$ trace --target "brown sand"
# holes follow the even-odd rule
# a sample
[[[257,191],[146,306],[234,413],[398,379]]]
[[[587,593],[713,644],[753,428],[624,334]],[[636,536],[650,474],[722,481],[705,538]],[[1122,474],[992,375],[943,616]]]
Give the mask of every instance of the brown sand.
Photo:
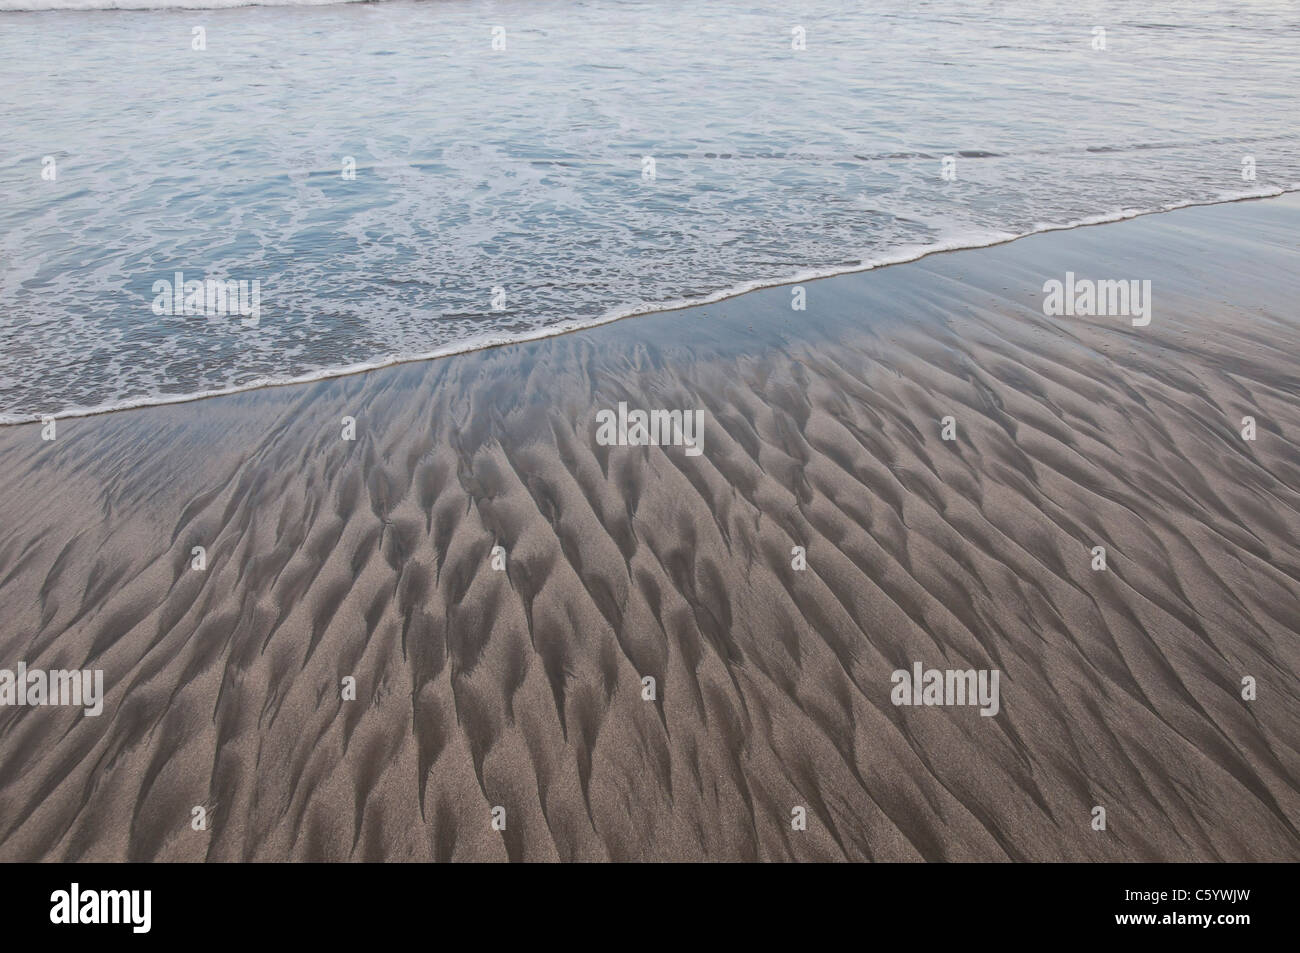
[[[0,860],[458,859],[1300,860],[1300,318],[1300,200],[1292,197],[1149,216],[807,284],[808,311],[792,312],[788,287],[552,339],[301,386],[60,422],[56,441],[41,442],[38,425],[0,429],[0,667],[103,668],[108,698],[100,718],[54,707],[0,709]],[[1153,279],[1154,319],[1143,329],[1122,318],[1045,318],[1039,308],[1043,281],[1071,270],[1083,277]],[[1001,713],[988,719],[969,707],[894,707],[890,673],[913,664],[1001,671]],[[597,446],[594,413],[622,400],[634,407],[706,410],[704,451]],[[1109,570],[1090,570],[1092,546],[1107,547]],[[207,546],[208,570],[189,569],[193,545]],[[211,812],[208,831],[190,829],[194,805]],[[941,441],[939,418],[951,414],[960,439]],[[359,700],[341,701],[340,679],[355,676]],[[339,439],[344,415],[358,419],[356,442]],[[1258,418],[1257,441],[1240,438],[1242,416]],[[807,546],[807,571],[791,569],[792,546]],[[1092,806],[1107,807],[1107,831],[1090,828]],[[492,546],[508,551],[508,572],[492,571]],[[792,807],[807,807],[808,830],[791,830]],[[658,699],[642,701],[642,676],[657,679]],[[1258,699],[1241,699],[1245,675],[1258,679]],[[506,831],[490,828],[494,805],[506,807]]]

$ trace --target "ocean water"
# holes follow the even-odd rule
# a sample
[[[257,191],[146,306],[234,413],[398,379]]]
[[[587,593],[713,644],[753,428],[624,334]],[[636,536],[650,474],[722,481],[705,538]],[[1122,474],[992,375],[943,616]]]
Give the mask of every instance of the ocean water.
[[[760,2],[756,0],[459,0],[247,5],[220,0],[201,10],[143,0],[0,0],[0,422],[173,400],[545,335],[634,313],[1088,221],[1293,189],[1300,185],[1300,5],[1294,2],[1115,2]],[[255,328],[231,315],[156,314],[154,283],[184,277],[259,281],[261,316]],[[191,49],[194,28],[205,30],[206,50]],[[494,27],[504,28],[505,49],[493,49]],[[1093,49],[1096,27],[1105,28],[1105,50]],[[807,49],[792,49],[800,27]]]

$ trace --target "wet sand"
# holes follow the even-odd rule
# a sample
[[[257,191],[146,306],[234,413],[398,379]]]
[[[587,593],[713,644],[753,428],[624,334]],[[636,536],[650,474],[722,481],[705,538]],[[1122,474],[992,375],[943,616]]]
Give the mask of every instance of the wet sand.
[[[53,442],[35,425],[0,428],[0,668],[103,669],[104,714],[54,707],[0,707],[0,860],[1300,860],[1300,256],[1298,196],[1154,214],[805,284],[807,310],[793,311],[788,286],[554,338],[309,384],[58,422]],[[1043,316],[1043,282],[1066,275],[1152,280],[1153,320]],[[891,672],[929,667],[1000,671],[1000,711],[893,705]],[[623,401],[633,408],[704,410],[703,448],[600,446],[595,415]],[[206,547],[207,569],[191,569],[192,547]],[[1256,418],[1257,439],[1242,439],[1242,417]],[[356,418],[356,440],[342,440],[343,417]],[[807,830],[792,830],[793,808],[806,809]],[[1094,806],[1106,807],[1106,830],[1092,829]],[[356,701],[340,697],[343,678],[355,678]],[[807,569],[792,568],[793,547],[806,548]],[[191,828],[195,806],[206,809],[207,830]]]

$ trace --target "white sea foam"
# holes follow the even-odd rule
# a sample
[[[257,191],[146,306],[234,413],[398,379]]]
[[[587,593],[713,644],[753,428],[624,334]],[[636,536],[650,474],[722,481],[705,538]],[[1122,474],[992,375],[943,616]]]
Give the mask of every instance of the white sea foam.
[[[1286,189],[1276,188],[1226,192],[1214,200],[1170,203],[1151,209],[1129,209],[1089,216],[1066,223],[1045,223],[1028,232],[1014,234],[995,232],[953,238],[923,246],[904,247],[884,256],[853,265],[822,268],[808,268],[781,279],[747,281],[704,295],[678,299],[650,306],[639,306],[614,310],[588,320],[575,320],[512,336],[488,334],[431,351],[405,355],[394,355],[339,367],[324,368],[296,376],[260,378],[234,385],[177,395],[159,395],[122,400],[89,407],[71,407],[52,414],[0,414],[0,426],[35,422],[48,417],[58,419],[81,417],[144,407],[177,404],[273,387],[308,383],[357,374],[397,365],[447,357],[488,348],[545,339],[630,318],[713,304],[758,290],[867,271],[883,267],[912,262],[933,254],[990,247],[1045,233],[1111,223],[1174,210],[1271,197],[1300,191],[1300,181]]]
[[[0,182],[0,421],[194,399],[538,338],[617,319],[1040,231],[1245,195],[1271,194],[1300,179],[1300,86],[1276,38],[1292,27],[1285,5],[1178,14],[1158,33],[1115,26],[1104,57],[1076,32],[1089,0],[1044,0],[1011,22],[986,6],[921,6],[890,0],[893,16],[850,5],[809,26],[807,50],[791,50],[788,28],[744,0],[718,0],[681,10],[652,4],[525,3],[507,18],[488,0],[330,5],[206,16],[171,13],[0,16],[0,108],[6,132]],[[227,317],[154,309],[155,284],[179,272],[192,279],[258,282],[261,317],[255,329]],[[491,26],[505,19],[507,50],[493,51]],[[193,50],[191,34],[205,27],[205,49]],[[1093,108],[1073,109],[1083,88]],[[652,155],[656,177],[641,176]]]

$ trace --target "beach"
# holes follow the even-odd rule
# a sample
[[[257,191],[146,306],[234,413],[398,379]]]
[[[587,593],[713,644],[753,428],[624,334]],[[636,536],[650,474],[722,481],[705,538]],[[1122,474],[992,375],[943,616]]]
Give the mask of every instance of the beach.
[[[1300,859],[1300,365],[1300,198],[1294,195],[1159,213],[803,283],[804,311],[789,285],[547,338],[308,383],[90,416],[0,428],[0,665],[104,671],[103,713],[35,706],[0,708],[0,861],[558,860],[1189,861]],[[1067,275],[1151,280],[1149,325],[1121,316],[1045,316],[1043,283]],[[891,673],[923,667],[1000,672],[1000,707],[896,705]],[[704,412],[699,450],[597,442],[597,414],[619,407]]]

